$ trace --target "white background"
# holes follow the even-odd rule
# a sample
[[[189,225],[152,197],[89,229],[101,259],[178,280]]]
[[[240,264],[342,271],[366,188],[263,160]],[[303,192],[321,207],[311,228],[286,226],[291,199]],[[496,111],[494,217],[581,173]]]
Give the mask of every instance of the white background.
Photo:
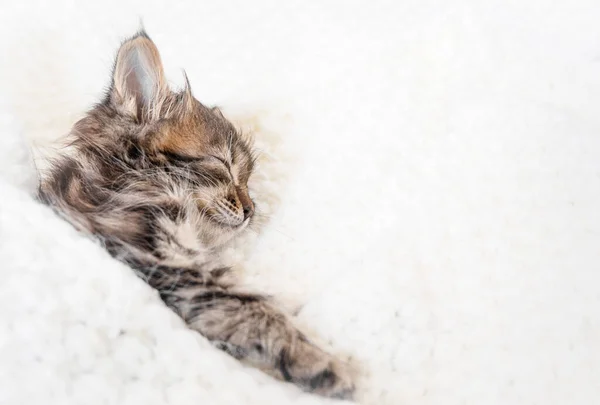
[[[140,19],[160,49],[170,81],[178,87],[185,67],[196,96],[207,104],[220,104],[233,118],[254,128],[264,161],[255,179],[255,196],[263,213],[270,217],[258,238],[250,238],[238,259],[248,281],[292,307],[300,307],[297,322],[329,344],[332,351],[351,358],[358,372],[358,400],[369,405],[424,404],[591,404],[600,402],[600,3],[596,1],[404,0],[388,1],[104,1],[1,1],[0,6],[0,91],[6,113],[29,141],[41,146],[66,133],[78,117],[102,95],[119,41],[137,30]],[[55,399],[56,403],[141,403],[229,403],[221,398],[207,401],[209,392],[243,390],[228,372],[248,373],[244,397],[230,403],[282,403],[281,399],[270,402],[252,384],[276,385],[215,354],[201,340],[188,338],[189,350],[173,353],[201,366],[174,396],[153,394],[167,385],[162,374],[144,380],[144,370],[164,367],[156,358],[128,366],[143,384],[139,388],[121,375],[101,372],[92,360],[89,379],[77,367],[61,375],[54,367],[70,352],[93,354],[118,370],[119,354],[113,351],[98,353],[92,321],[73,345],[46,337],[53,330],[72,330],[74,323],[51,323],[29,336],[33,343],[24,344],[14,325],[32,325],[25,317],[41,318],[35,294],[27,311],[5,310],[0,351],[0,378],[6,378],[4,399],[10,404]],[[20,248],[44,263],[44,247],[30,248],[44,238],[56,243],[47,227],[41,232],[33,222],[13,243],[12,261]],[[4,266],[14,287],[0,286],[0,302],[15,308],[23,303],[33,281]],[[82,317],[92,318],[103,302],[90,302],[96,284],[79,284],[72,301],[57,303],[57,311],[67,311],[68,305],[89,309]],[[101,294],[148,294],[151,303],[134,301],[141,308],[159,301],[129,277]],[[141,331],[176,328],[165,321],[137,319]],[[37,282],[52,302],[68,288]],[[208,353],[221,365],[214,373],[193,353]],[[117,279],[126,269],[116,266],[110,276],[97,267],[92,277]],[[110,316],[119,312],[118,306],[107,309],[106,325],[131,322]],[[39,345],[44,361],[29,359],[30,344]],[[18,214],[28,203],[12,204],[11,218],[36,214]],[[215,385],[197,392],[201,378],[208,378]],[[55,263],[55,269],[36,269],[41,275],[65,270]],[[175,369],[164,371],[172,378],[188,371]],[[132,351],[151,343],[134,339]],[[62,343],[67,353],[55,353]],[[59,256],[66,261],[72,249]],[[301,397],[287,393],[290,402]]]

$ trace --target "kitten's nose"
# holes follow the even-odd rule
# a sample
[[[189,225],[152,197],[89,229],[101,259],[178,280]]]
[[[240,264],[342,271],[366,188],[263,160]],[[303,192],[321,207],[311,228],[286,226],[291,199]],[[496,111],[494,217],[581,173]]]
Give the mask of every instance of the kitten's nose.
[[[237,191],[238,197],[243,209],[244,219],[247,219],[253,216],[255,207],[248,193],[247,188],[239,188],[235,191]]]
[[[247,219],[253,216],[254,212],[254,205],[251,200],[250,200],[248,204],[244,204],[243,207],[244,219]]]

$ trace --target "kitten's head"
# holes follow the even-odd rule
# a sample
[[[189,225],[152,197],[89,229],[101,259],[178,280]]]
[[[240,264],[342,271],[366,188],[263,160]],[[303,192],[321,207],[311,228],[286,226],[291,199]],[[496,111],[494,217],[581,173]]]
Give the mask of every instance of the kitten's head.
[[[224,242],[246,227],[254,214],[254,204],[249,195],[247,183],[253,168],[254,159],[249,143],[221,113],[217,108],[206,107],[193,97],[187,76],[185,90],[178,92],[172,91],[167,84],[158,50],[146,33],[142,32],[122,44],[117,54],[110,87],[105,100],[75,125],[73,133],[82,155],[91,161],[102,162],[103,167],[97,169],[96,181],[101,181],[105,188],[113,189],[118,199],[131,199],[131,203],[143,203],[144,197],[163,208],[178,204],[186,212],[174,215],[185,215],[189,219],[204,242],[210,245]]]

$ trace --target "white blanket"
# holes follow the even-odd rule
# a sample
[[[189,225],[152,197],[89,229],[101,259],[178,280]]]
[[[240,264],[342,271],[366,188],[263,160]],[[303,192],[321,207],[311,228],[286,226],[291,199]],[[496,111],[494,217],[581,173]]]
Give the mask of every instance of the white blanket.
[[[561,5],[543,1],[416,0],[363,2],[198,1],[160,2],[156,0],[83,2],[4,2],[0,7],[0,372],[0,404],[319,404],[327,402],[238,364],[185,326],[141,280],[31,197],[35,181],[25,138],[37,150],[65,133],[86,108],[101,97],[119,41],[136,30],[140,18],[162,53],[167,74],[175,86],[182,85],[181,67],[186,69],[196,96],[208,104],[218,104],[244,128],[255,132],[262,159],[252,185],[264,222],[260,234],[250,234],[227,253],[247,284],[271,294],[296,313],[297,324],[356,368],[359,402],[370,405],[429,404],[591,404],[600,401],[600,43],[600,4],[595,0],[572,0]]]

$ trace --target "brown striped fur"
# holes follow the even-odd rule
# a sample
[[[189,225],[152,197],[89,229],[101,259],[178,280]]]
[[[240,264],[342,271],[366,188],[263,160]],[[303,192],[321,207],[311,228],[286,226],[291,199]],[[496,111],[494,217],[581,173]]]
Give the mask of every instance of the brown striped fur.
[[[217,109],[204,106],[193,97],[187,78],[185,90],[178,92],[171,91],[166,82],[158,50],[144,31],[123,43],[117,54],[110,87],[105,99],[74,125],[70,135],[71,151],[54,160],[49,174],[41,179],[39,199],[52,207],[80,230],[99,239],[112,255],[128,264],[159,293],[164,302],[185,320],[189,326],[235,357],[256,366],[277,377],[292,382],[305,390],[328,396],[349,398],[353,391],[353,384],[344,365],[312,343],[294,327],[287,316],[261,295],[242,292],[226,281],[227,269],[218,268],[220,248],[247,227],[253,216],[254,204],[246,187],[254,165],[251,145]]]

